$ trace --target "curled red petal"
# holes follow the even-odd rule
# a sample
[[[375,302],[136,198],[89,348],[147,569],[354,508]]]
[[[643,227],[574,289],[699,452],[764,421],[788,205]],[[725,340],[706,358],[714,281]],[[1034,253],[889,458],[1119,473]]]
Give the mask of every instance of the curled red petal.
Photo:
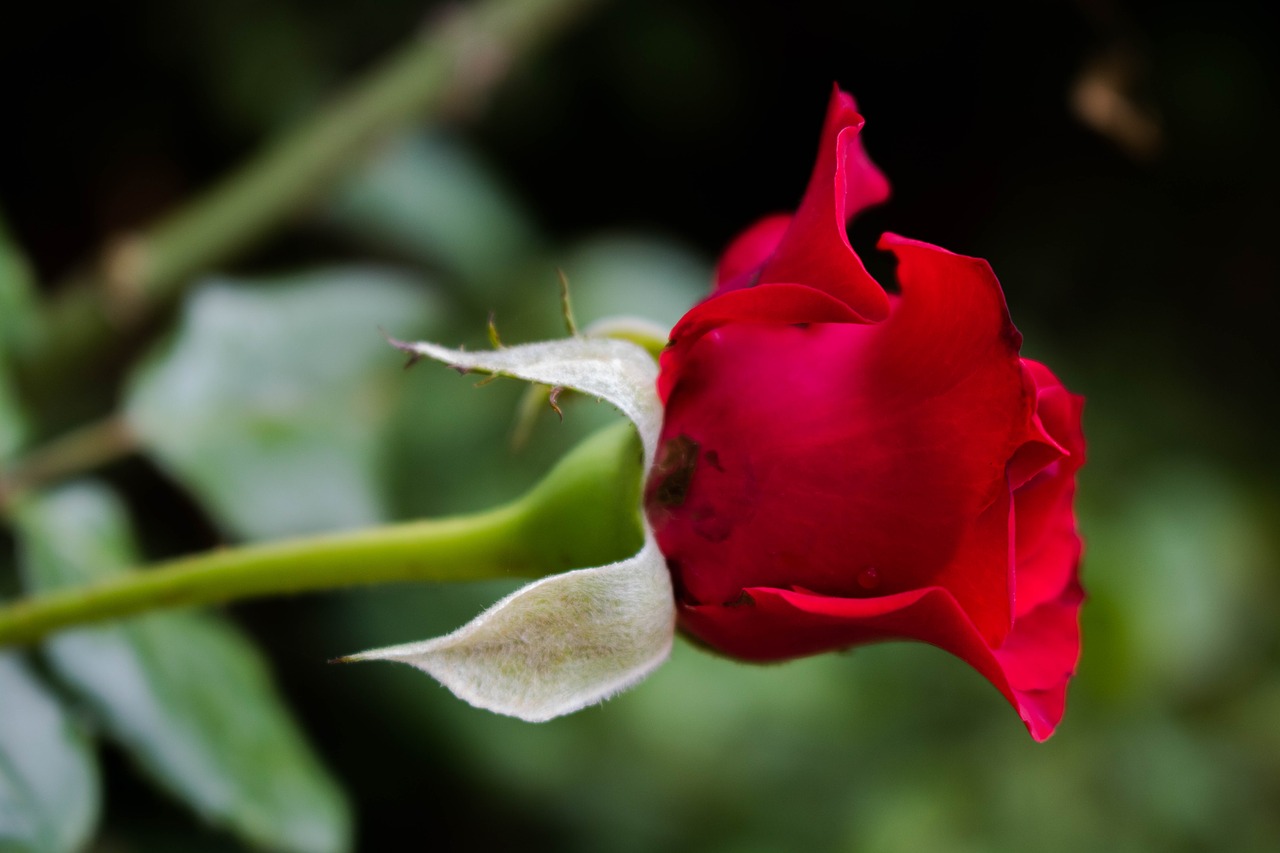
[[[1023,368],[1036,387],[1036,422],[1059,450],[1057,455],[1028,477],[1014,492],[1016,527],[1016,610],[1021,615],[1057,597],[1076,579],[1082,547],[1073,507],[1077,472],[1084,461],[1085,449],[1081,422],[1083,398],[1070,393],[1044,365],[1024,359]],[[1023,458],[1028,444],[1014,459]]]
[[[847,222],[868,208],[882,203],[890,197],[890,186],[886,176],[872,163],[859,134],[844,147],[843,156],[844,217]],[[847,99],[847,109],[856,114],[858,110],[857,105],[852,97],[840,91],[837,86],[833,99],[842,96]]]
[[[1069,639],[1079,601],[1065,601],[1040,624],[1015,627],[1008,640],[1009,652],[991,649],[951,593],[940,587],[929,587],[889,596],[867,599],[833,597],[779,588],[750,588],[738,606],[680,605],[679,616],[681,628],[717,649],[746,660],[769,661],[814,654],[877,641],[901,639],[918,640],[941,648],[971,664],[1005,696],[1018,712],[1035,740],[1047,740],[1062,718],[1066,684],[1075,668]],[[1036,651],[1037,633],[1052,633],[1056,641],[1050,654],[1039,658]]]
[[[1064,686],[1075,673],[1080,653],[1080,634],[1078,614],[1085,595],[1078,582],[1073,579],[1052,599],[1040,604],[1017,617],[1012,631],[995,653],[1012,687],[1024,691],[1052,690]]]
[[[883,201],[889,194],[888,182],[870,160],[858,135],[863,123],[852,98],[834,87],[815,165],[797,214],[774,214],[757,221],[730,244],[717,266],[713,291],[709,299],[694,309],[671,334],[672,343],[687,348],[697,336],[721,324],[733,322],[877,322],[887,316],[889,300],[883,289],[867,272],[849,244],[845,230],[847,219],[869,206]],[[758,291],[764,285],[782,285],[819,290],[846,307],[835,313],[827,305],[808,316],[786,309],[777,292],[737,297],[721,304],[716,301],[731,293]],[[664,386],[669,388],[673,380],[664,376]]]
[[[982,299],[987,305],[985,321],[976,329],[959,319],[946,330],[948,336],[967,339],[971,347],[1000,347],[1017,353],[1023,339],[1010,318],[1002,289],[989,264],[984,260],[953,253],[934,245],[891,233],[884,233],[877,248],[893,252],[899,262],[897,277],[903,290],[928,288],[934,297],[929,307],[938,322],[948,309],[947,302],[962,310],[968,304]],[[938,367],[956,369],[963,366],[939,364]],[[929,352],[916,357],[927,361]]]
[[[1043,427],[1038,415],[1033,417],[1032,428],[1039,434],[1034,438],[1029,440],[1017,450],[1009,463],[1009,471],[1011,487],[1016,489],[1022,487],[1055,462],[1069,453],[1054,440]]]
[[[1036,363],[1023,358],[1022,365],[1024,382],[1028,396],[1037,401],[1036,409],[1032,417],[1032,437],[1016,451],[1009,463],[1009,474],[1011,486],[1017,490],[1050,465],[1062,458],[1070,455],[1070,451],[1056,440],[1044,424],[1039,412],[1039,402],[1042,395],[1042,388],[1037,382],[1037,373],[1028,367]]]
[[[888,300],[882,288],[867,271],[849,243],[845,228],[849,217],[869,205],[878,203],[888,196],[888,183],[864,152],[859,135],[863,122],[850,96],[835,87],[829,105],[815,166],[803,199],[771,257],[762,266],[759,282],[804,282],[820,288],[847,303],[863,320],[876,323],[888,315]]]
[[[1036,414],[1048,434],[1064,451],[1070,459],[1069,467],[1074,471],[1079,469],[1085,462],[1085,443],[1081,422],[1084,401],[1083,397],[1069,392],[1055,374],[1044,364],[1028,359],[1022,359],[1023,371],[1033,380],[1036,390]]]

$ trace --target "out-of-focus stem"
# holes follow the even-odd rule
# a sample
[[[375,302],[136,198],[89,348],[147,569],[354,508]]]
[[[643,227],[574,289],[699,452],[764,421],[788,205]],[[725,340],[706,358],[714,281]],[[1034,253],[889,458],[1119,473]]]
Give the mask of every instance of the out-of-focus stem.
[[[98,270],[65,283],[48,309],[41,342],[27,350],[17,368],[29,396],[40,398],[56,392],[64,379],[118,335],[174,300],[196,275],[232,258],[259,241],[318,198],[373,145],[412,119],[432,117],[474,101],[518,59],[554,36],[579,14],[601,0],[487,0],[453,10],[426,33],[389,57],[319,114],[268,146],[233,173],[182,208],[151,227],[108,246]]]
[[[115,415],[79,428],[44,445],[18,460],[5,470],[0,470],[0,511],[15,496],[28,489],[38,488],[74,475],[86,472],[135,452],[138,448],[137,438],[122,415]]]

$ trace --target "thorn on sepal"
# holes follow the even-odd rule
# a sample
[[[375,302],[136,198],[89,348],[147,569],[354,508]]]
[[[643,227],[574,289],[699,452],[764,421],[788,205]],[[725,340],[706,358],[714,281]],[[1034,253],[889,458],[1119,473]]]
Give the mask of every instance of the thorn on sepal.
[[[503,347],[496,325],[495,319],[496,319],[494,310],[489,312],[487,324],[487,330],[490,343],[494,349],[502,349]]]
[[[578,331],[572,308],[568,277],[562,268],[557,269],[560,286],[561,309],[567,332],[570,337],[578,337]]]
[[[559,395],[565,390],[563,386],[553,386],[550,391],[548,401],[552,409],[555,411],[561,422],[563,422],[564,418],[562,409],[558,404]]]

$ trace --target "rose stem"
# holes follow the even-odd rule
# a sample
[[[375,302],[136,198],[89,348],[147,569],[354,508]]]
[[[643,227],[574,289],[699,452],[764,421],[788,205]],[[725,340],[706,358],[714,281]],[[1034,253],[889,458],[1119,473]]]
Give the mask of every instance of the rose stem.
[[[171,607],[228,602],[248,598],[398,581],[462,581],[541,576],[574,568],[601,565],[624,558],[640,547],[642,535],[639,511],[641,452],[633,427],[625,423],[602,430],[576,447],[535,487],[511,504],[474,514],[386,526],[360,531],[226,549],[174,560],[142,571],[125,572],[99,584],[45,593],[0,607],[0,645],[30,643],[60,628]]]

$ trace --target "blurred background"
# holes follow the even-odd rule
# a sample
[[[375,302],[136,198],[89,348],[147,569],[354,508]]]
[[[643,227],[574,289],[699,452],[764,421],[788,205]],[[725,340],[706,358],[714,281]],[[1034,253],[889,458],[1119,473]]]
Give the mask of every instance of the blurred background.
[[[520,493],[577,441],[617,415],[589,402],[540,416],[522,450],[509,441],[522,388],[510,381],[481,388],[428,365],[406,373],[376,331],[482,346],[489,311],[507,343],[560,334],[556,268],[568,273],[580,322],[631,313],[669,325],[704,292],[718,250],[757,216],[794,207],[804,188],[832,81],[855,94],[866,117],[865,144],[894,186],[893,199],[854,223],[850,238],[865,257],[887,229],[992,262],[1026,346],[1085,397],[1090,454],[1078,505],[1085,538],[1084,658],[1059,733],[1037,746],[996,691],[968,667],[930,647],[893,644],[770,667],[739,666],[678,641],[672,661],[639,687],[599,707],[536,727],[472,709],[408,667],[327,667],[329,657],[447,632],[514,587],[509,584],[370,589],[236,605],[228,614],[258,645],[298,726],[351,804],[358,850],[419,846],[638,851],[1175,851],[1280,849],[1280,516],[1273,327],[1278,316],[1277,52],[1265,4],[1252,2],[964,4],[923,1],[852,4],[617,0],[576,4],[564,23],[528,51],[474,50],[470,81],[416,117],[390,125],[264,234],[184,275],[155,311],[95,350],[86,387],[33,420],[28,447],[121,410],[147,453],[110,456],[94,475],[122,500],[142,553],[151,560],[240,541],[482,508]],[[383,57],[462,11],[416,0],[177,3],[28,4],[0,30],[0,210],[40,289],[49,294],[105,258],[106,278],[130,257],[121,240],[189,203],[273,140],[298,128]],[[213,827],[151,784],[126,740],[109,738],[98,754],[104,796],[91,850],[241,850],[244,834]],[[4,535],[0,591],[15,592],[16,537]]]

